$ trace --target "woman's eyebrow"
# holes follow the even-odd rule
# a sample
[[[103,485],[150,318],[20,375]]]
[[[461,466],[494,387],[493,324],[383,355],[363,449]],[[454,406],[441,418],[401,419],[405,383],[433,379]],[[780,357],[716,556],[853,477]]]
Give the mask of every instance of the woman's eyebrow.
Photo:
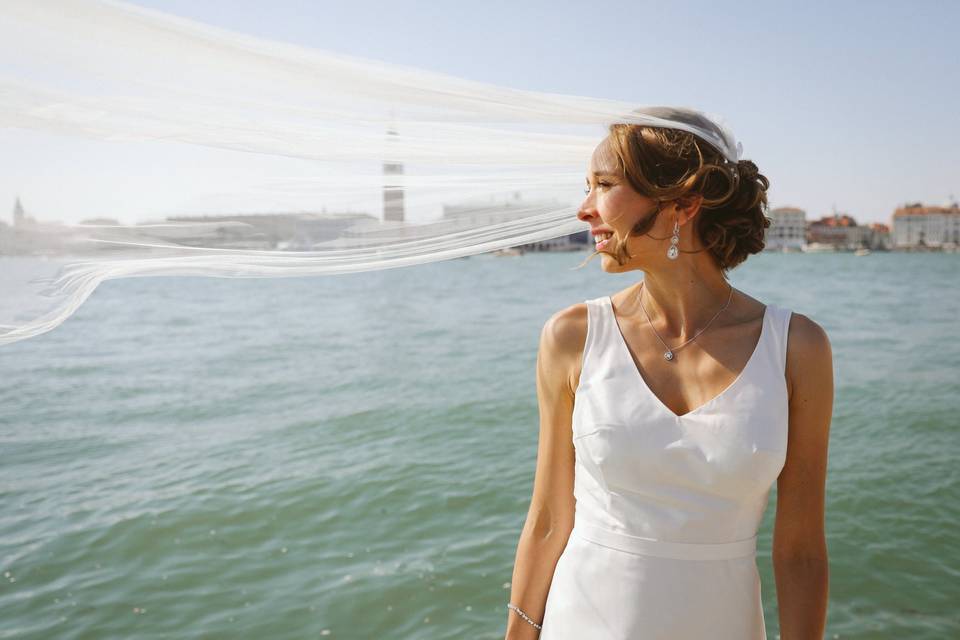
[[[597,172],[595,171],[591,173],[595,177],[618,177],[617,174],[609,172]]]

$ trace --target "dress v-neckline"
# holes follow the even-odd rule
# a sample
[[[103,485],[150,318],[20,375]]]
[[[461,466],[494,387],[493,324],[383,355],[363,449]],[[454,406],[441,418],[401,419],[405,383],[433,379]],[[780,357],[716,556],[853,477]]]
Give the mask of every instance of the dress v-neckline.
[[[662,410],[678,420],[689,417],[699,413],[719,400],[737,386],[751,367],[761,351],[768,332],[770,304],[765,305],[764,309],[760,336],[748,360],[734,380],[718,394],[699,406],[683,414],[678,414],[671,409],[657,396],[644,378],[631,353],[613,309],[612,296],[607,296],[605,299],[611,320],[623,352],[627,359],[634,374],[648,394],[659,406]]]

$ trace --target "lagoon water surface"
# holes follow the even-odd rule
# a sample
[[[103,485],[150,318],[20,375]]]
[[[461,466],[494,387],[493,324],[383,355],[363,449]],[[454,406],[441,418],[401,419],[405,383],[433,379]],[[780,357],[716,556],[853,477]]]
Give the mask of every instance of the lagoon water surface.
[[[538,423],[534,369],[539,332],[549,315],[568,305],[623,289],[642,274],[607,275],[596,262],[572,271],[586,253],[487,256],[407,268],[339,276],[267,280],[160,277],[107,281],[62,327],[27,341],[0,347],[0,638],[503,638],[515,549],[532,490]],[[833,344],[836,393],[831,433],[826,520],[832,573],[827,638],[960,638],[960,335],[960,254],[874,254],[862,257],[846,254],[761,254],[730,273],[733,285],[754,297],[808,315],[825,328]],[[760,534],[758,557],[769,638],[777,638],[777,606],[770,554],[776,492],[774,487]]]

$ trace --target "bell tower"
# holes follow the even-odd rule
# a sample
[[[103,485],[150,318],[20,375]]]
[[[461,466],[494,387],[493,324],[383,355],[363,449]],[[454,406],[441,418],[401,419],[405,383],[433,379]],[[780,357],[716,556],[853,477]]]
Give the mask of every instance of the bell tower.
[[[403,164],[394,158],[387,157],[383,165],[384,182],[383,197],[383,221],[404,222],[404,198],[403,187],[398,183],[402,181],[395,176],[403,176]],[[388,153],[391,149],[391,144],[396,141],[397,132],[392,125],[387,132],[387,145]]]
[[[25,222],[25,212],[21,203],[19,197],[17,197],[14,204],[13,213],[13,226],[24,226]]]

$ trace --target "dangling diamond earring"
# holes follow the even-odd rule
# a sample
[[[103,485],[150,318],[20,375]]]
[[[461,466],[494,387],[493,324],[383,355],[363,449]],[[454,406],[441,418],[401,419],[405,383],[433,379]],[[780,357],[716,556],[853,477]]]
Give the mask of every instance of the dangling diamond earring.
[[[667,257],[672,260],[677,260],[679,253],[678,245],[679,241],[679,225],[677,220],[675,219],[673,234],[670,240],[671,244],[667,252]]]

